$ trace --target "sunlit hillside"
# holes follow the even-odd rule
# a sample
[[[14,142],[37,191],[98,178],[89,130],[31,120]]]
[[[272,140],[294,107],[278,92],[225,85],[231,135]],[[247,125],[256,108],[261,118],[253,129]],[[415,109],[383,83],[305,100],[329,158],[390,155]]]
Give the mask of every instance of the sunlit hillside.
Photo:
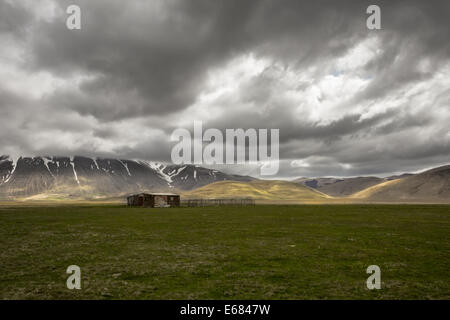
[[[316,202],[327,202],[333,199],[333,198],[320,192],[296,183],[284,181],[272,181],[256,180],[251,182],[228,181],[217,182],[182,194],[183,198],[202,198],[206,199],[210,198],[250,198],[260,200],[281,201]]]

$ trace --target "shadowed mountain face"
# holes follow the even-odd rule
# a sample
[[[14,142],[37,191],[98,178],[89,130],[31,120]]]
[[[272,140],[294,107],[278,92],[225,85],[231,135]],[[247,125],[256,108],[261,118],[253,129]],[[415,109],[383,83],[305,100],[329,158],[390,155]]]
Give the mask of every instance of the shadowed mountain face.
[[[336,197],[340,197],[347,196],[367,188],[385,181],[383,178],[373,177],[358,177],[354,178],[311,178],[300,178],[293,181],[309,187],[320,191],[328,195]]]
[[[221,181],[229,180],[236,181],[251,181],[256,179],[251,177],[245,176],[234,175],[226,174],[217,170],[214,170],[192,165],[187,166],[185,165],[171,165],[163,168],[163,174],[167,175],[170,179],[172,185],[179,189],[185,190],[189,190],[201,187],[209,184],[214,182]]]
[[[146,161],[90,158],[82,157],[22,157],[15,161],[6,156],[0,156],[0,197],[4,198],[15,197],[26,197],[46,193],[74,196],[82,196],[90,198],[105,196],[112,196],[125,193],[147,191],[190,190],[213,182],[227,180],[250,181],[254,178],[242,176],[229,175],[222,172],[191,165],[167,165]]]
[[[300,178],[293,181],[294,182],[313,188],[333,197],[343,197],[348,196],[368,188],[390,180],[402,179],[413,175],[411,174],[401,174],[403,175],[391,176],[386,178],[372,177],[365,177],[343,178]]]
[[[435,202],[439,203],[443,202],[447,203],[450,202],[450,164],[423,172],[419,174],[408,176],[404,178],[388,181],[369,188],[352,195],[353,199],[362,199],[374,202]]]

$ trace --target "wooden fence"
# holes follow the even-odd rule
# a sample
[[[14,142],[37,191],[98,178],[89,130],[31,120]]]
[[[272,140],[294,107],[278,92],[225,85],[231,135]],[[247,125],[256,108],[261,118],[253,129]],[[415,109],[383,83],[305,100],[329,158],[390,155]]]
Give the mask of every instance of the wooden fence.
[[[222,206],[227,205],[236,206],[240,206],[255,205],[255,200],[253,199],[248,198],[245,198],[241,199],[191,199],[181,200],[181,206],[193,207],[216,206]]]

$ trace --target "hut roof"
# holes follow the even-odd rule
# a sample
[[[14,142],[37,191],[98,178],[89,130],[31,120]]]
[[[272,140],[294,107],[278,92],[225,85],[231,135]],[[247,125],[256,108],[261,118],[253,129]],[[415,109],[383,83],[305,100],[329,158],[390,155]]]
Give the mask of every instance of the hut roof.
[[[179,196],[179,194],[169,193],[140,193],[131,195],[130,196],[149,195],[157,195],[174,196]]]

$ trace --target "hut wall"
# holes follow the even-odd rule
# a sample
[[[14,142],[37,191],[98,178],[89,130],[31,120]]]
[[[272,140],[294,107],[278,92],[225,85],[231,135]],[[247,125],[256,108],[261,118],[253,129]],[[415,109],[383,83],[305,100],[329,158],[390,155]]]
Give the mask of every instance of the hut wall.
[[[128,206],[151,207],[165,207],[169,206],[172,207],[176,207],[180,206],[180,195],[168,195],[160,194],[162,195],[154,194],[140,194],[138,195],[134,195],[127,197],[127,202]]]

